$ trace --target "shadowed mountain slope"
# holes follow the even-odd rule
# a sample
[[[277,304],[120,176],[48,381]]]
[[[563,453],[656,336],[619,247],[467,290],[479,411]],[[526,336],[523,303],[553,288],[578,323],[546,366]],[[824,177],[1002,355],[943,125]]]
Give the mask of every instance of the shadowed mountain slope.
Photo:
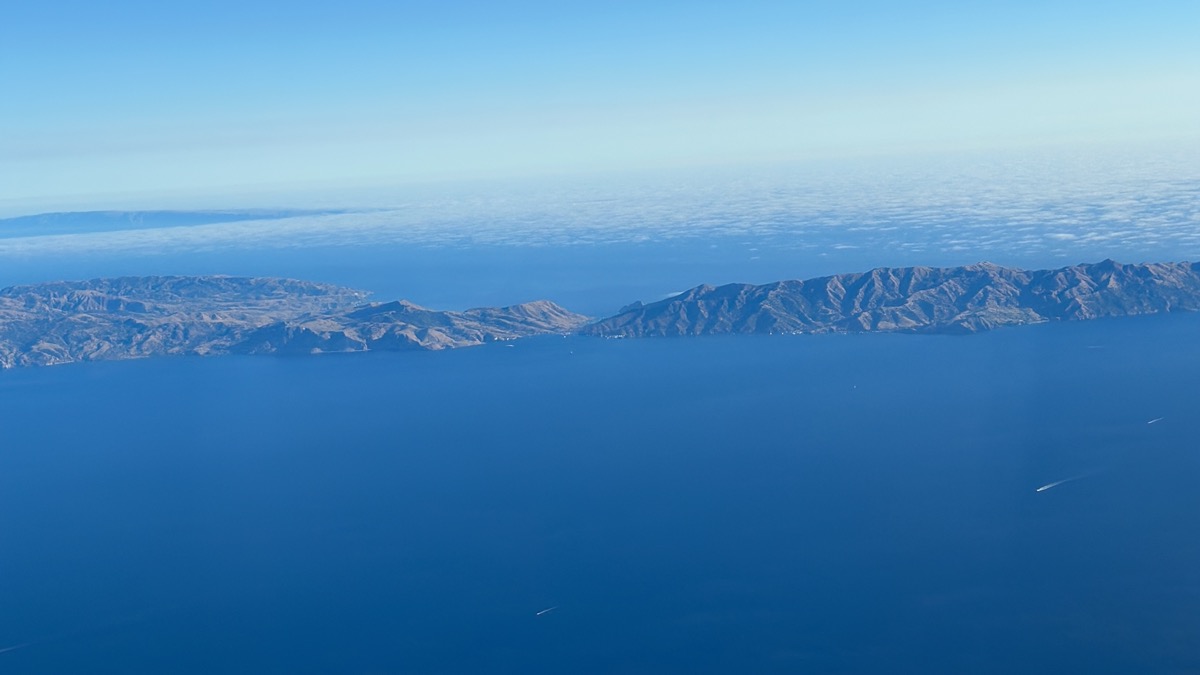
[[[367,293],[332,285],[285,279],[263,278],[162,276],[103,279],[18,286],[0,290],[0,367],[59,364],[80,361],[121,359],[180,354],[267,353],[301,353],[379,349],[441,349],[547,333],[571,332],[588,320],[545,301],[507,307],[451,312],[428,311],[406,302],[364,304]]]
[[[180,354],[292,354],[454,348],[545,334],[575,333],[611,337],[675,336],[732,333],[807,333],[889,331],[966,333],[1021,324],[1200,310],[1200,268],[1191,262],[1125,265],[1108,260],[1052,270],[1026,271],[984,263],[957,268],[880,268],[868,272],[758,285],[699,286],[677,296],[650,304],[633,303],[612,317],[595,322],[547,301],[461,311],[432,311],[405,301],[365,303],[366,293],[333,285],[277,278],[156,276],[38,284],[0,289],[0,368]]]
[[[656,303],[631,305],[619,314],[585,327],[581,332],[588,335],[634,337],[746,333],[807,333],[884,331],[935,332],[974,332],[1004,326],[1044,322],[1200,310],[1200,274],[1195,263],[1174,263],[1126,265],[1108,259],[1100,263],[1071,266],[1055,270],[1025,271],[986,263],[954,268],[880,268],[864,273],[836,275],[801,281],[783,281],[762,285],[732,284],[716,287],[704,285]]]

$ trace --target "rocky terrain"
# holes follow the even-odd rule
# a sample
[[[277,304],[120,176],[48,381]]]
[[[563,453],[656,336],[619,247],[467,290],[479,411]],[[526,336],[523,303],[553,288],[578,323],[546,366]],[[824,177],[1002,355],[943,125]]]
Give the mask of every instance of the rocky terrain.
[[[587,322],[588,318],[568,311],[549,301],[537,301],[501,308],[478,308],[461,312],[429,310],[405,301],[366,305],[334,313],[284,320],[265,325],[248,334],[232,351],[246,353],[299,353],[452,348],[513,339],[541,334],[572,333]]]
[[[0,367],[61,364],[78,361],[137,358],[157,355],[247,353],[303,353],[381,349],[441,349],[547,333],[574,331],[588,320],[548,302],[456,312],[429,311],[408,303],[367,304],[365,292],[331,285],[286,279],[262,278],[164,276],[160,277],[129,277],[78,282],[58,282],[0,289]]]
[[[1200,266],[1191,263],[1123,264],[1108,260],[1099,263],[1072,266],[1054,270],[1025,271],[986,263],[954,268],[880,268],[864,273],[829,276],[802,281],[783,281],[762,285],[732,284],[718,287],[700,286],[676,296],[647,305],[635,303],[614,316],[582,328],[582,334],[615,337],[671,336],[740,333],[810,333],[888,331],[929,332],[974,332],[1005,326],[1045,322],[1200,310]]]
[[[285,279],[222,277],[132,277],[18,286],[0,290],[0,368],[180,354],[288,354],[455,348],[543,334],[575,333],[610,337],[674,336],[731,333],[808,333],[888,331],[965,333],[1021,324],[1200,310],[1200,266],[1190,263],[1124,265],[1110,260],[1052,270],[1026,271],[984,263],[957,268],[880,268],[868,272],[758,285],[700,286],[657,303],[628,305],[616,315],[596,322],[546,301],[457,312],[429,310],[405,301],[368,303],[364,292],[332,285]]]

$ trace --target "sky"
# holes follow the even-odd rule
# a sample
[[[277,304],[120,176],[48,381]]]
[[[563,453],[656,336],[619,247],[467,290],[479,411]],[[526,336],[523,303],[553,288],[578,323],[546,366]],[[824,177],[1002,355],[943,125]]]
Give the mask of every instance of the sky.
[[[1200,140],[1200,4],[1192,1],[963,3],[959,2],[339,2],[46,2],[6,5],[0,29],[0,211],[7,215],[120,203],[129,208],[148,207],[165,194],[179,198],[499,179],[694,167],[1101,143],[1162,144]]]

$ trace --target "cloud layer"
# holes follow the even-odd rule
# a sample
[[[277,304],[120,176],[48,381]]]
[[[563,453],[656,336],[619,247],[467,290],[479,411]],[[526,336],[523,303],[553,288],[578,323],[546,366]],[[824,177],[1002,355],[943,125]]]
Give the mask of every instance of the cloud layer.
[[[958,254],[965,259],[1014,259],[1051,256],[1076,257],[1110,253],[1129,260],[1170,250],[1175,258],[1200,258],[1200,166],[1194,161],[1165,158],[1098,164],[1058,157],[1052,162],[958,160],[895,168],[842,165],[832,170],[811,167],[666,176],[593,184],[530,186],[509,190],[491,189],[407,200],[391,208],[172,227],[0,238],[0,258],[90,254],[150,254],[229,250],[396,245],[455,247],[508,246],[576,246],[638,242],[745,242],[748,247],[835,253],[841,251],[889,251],[912,256]]]

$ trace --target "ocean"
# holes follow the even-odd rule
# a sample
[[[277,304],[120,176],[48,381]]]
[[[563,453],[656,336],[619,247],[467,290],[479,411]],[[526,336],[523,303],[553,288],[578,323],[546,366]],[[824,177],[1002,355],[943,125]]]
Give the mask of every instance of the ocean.
[[[1180,315],[1013,328],[973,336],[843,335],[615,340],[549,337],[454,351],[275,357],[181,358],[86,364],[0,373],[0,667],[6,673],[1011,673],[1015,672],[1172,673],[1200,671],[1200,419],[1198,403],[1200,316]]]

